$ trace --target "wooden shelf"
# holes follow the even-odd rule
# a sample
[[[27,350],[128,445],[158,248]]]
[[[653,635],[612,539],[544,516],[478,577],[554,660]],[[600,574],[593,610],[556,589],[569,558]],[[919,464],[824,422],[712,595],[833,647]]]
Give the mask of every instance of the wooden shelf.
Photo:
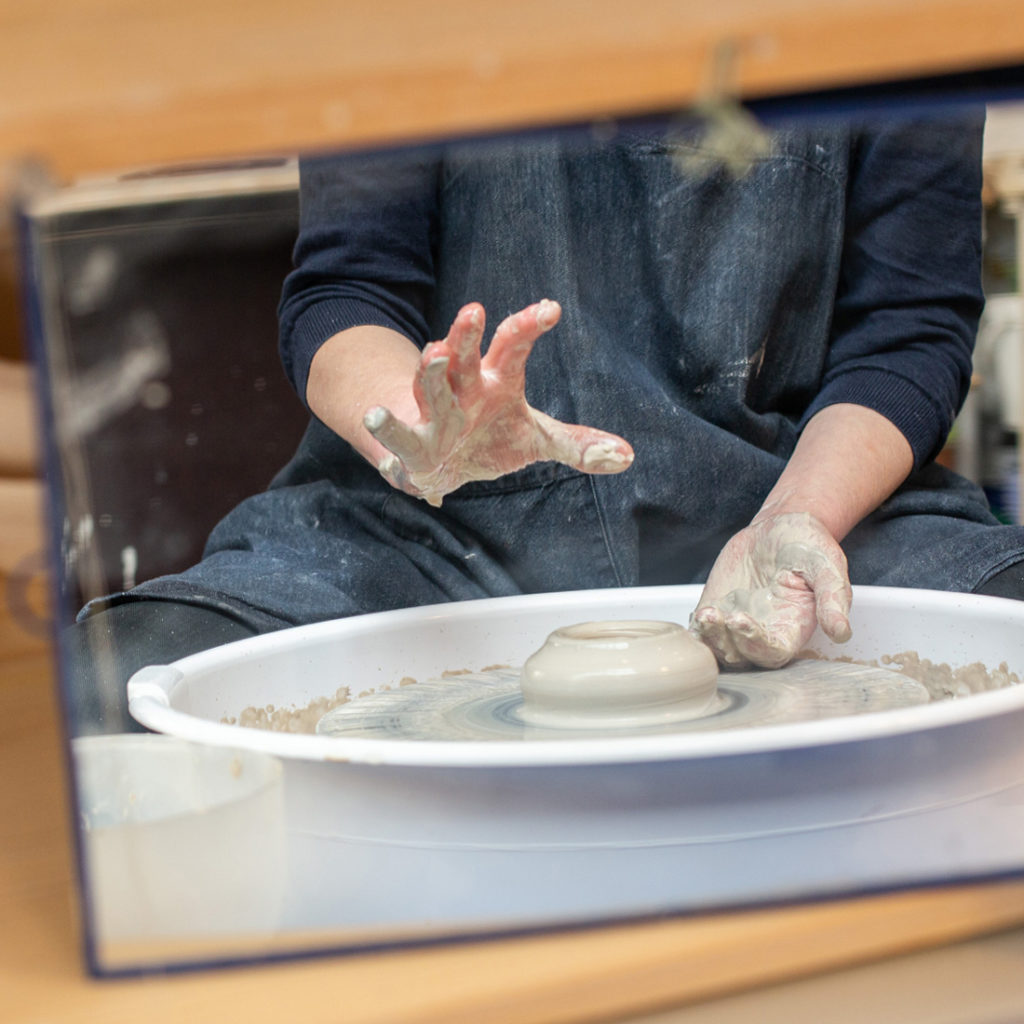
[[[440,0],[430,4],[390,0],[313,0],[230,2],[103,0],[0,0],[0,169],[28,156],[42,159],[62,178],[134,165],[347,144],[567,120],[683,105],[693,100],[706,81],[713,52],[725,40],[735,45],[737,86],[745,95],[766,95],[1024,63],[1024,24],[1018,0],[723,0],[710,4],[681,4],[674,0],[642,0],[627,5],[600,0],[524,0],[511,4]]]

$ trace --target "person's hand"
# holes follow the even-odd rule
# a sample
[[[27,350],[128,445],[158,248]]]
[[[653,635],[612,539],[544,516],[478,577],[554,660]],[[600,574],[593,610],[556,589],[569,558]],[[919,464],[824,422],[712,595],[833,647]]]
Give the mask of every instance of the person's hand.
[[[363,420],[366,429],[391,453],[378,463],[379,472],[396,488],[439,506],[443,497],[469,481],[493,479],[538,461],[554,460],[588,473],[619,473],[633,462],[633,449],[620,437],[589,427],[562,423],[530,407],[524,394],[526,361],[537,339],[556,324],[562,312],[556,301],[544,300],[506,318],[498,327],[485,356],[480,357],[486,317],[482,306],[474,302],[459,312],[446,338],[425,346],[414,382],[414,393],[420,420],[406,424],[380,405],[369,410]]]
[[[850,638],[849,611],[852,597],[845,557],[838,543],[817,519],[807,514],[793,513],[762,517],[732,537],[717,558],[689,626],[712,649],[723,667],[738,668],[754,665],[773,669],[785,665],[805,646],[818,624],[830,639],[841,644]]]

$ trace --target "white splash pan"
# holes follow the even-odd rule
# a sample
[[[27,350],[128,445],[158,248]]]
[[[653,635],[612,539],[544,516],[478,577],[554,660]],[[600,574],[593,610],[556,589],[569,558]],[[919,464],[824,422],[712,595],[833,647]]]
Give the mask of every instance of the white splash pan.
[[[128,684],[130,713],[144,726],[188,740],[275,753],[284,763],[292,897],[283,927],[399,926],[414,928],[498,927],[740,904],[1024,869],[1024,684],[923,706],[832,720],[729,731],[634,737],[449,743],[284,734],[223,724],[248,706],[302,707],[347,685],[354,694],[454,670],[522,663],[556,627],[590,619],[635,618],[687,621],[700,587],[661,587],[533,595],[417,608],[321,623],[246,640],[138,672]],[[825,655],[872,659],[913,649],[932,662],[1002,664],[1024,678],[1024,603],[930,591],[855,588],[852,642],[839,648],[818,634],[810,645]]]

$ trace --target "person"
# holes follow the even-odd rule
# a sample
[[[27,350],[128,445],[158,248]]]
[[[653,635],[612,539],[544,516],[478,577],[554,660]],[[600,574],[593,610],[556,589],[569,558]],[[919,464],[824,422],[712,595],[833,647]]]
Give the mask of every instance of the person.
[[[968,114],[881,122],[781,126],[773,132],[771,150],[739,176],[724,167],[702,175],[681,173],[679,155],[701,139],[628,125],[609,141],[564,134],[521,140],[453,143],[385,153],[315,156],[302,161],[300,233],[279,308],[283,365],[313,415],[299,450],[266,491],[245,501],[215,528],[199,565],[89,604],[71,638],[79,647],[101,635],[116,657],[115,675],[237,637],[318,620],[420,604],[545,591],[674,583],[705,584],[691,624],[725,666],[786,664],[819,627],[836,642],[849,637],[850,582],[1023,596],[1024,529],[998,525],[978,488],[935,463],[969,385],[973,339],[980,313],[981,117]]]

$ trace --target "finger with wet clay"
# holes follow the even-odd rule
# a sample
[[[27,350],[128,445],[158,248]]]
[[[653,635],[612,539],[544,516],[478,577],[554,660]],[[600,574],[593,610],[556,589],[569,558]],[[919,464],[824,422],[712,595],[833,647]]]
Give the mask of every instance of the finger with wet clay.
[[[718,660],[724,667],[739,668],[748,664],[747,659],[740,653],[733,638],[726,627],[725,617],[721,610],[713,605],[707,605],[698,609],[691,617],[690,629],[712,650]]]
[[[414,429],[396,418],[389,410],[382,406],[378,406],[366,411],[363,422],[369,433],[400,460],[411,465],[419,463],[426,457],[424,442]],[[385,459],[378,467],[383,472],[382,466],[386,463],[390,464],[390,460]]]
[[[843,571],[827,564],[812,581],[816,605],[816,617],[822,629],[831,640],[838,643],[845,643],[852,637],[852,629],[849,616],[852,604],[852,589],[845,571],[845,556],[843,556]]]
[[[789,662],[799,649],[802,630],[797,623],[781,618],[775,620],[770,624],[757,621],[741,612],[726,618],[725,624],[740,656],[753,665],[768,669],[779,668]]]
[[[483,361],[483,370],[503,378],[515,380],[524,377],[526,363],[538,338],[556,325],[561,315],[561,306],[552,300],[544,299],[504,319],[497,328]]]
[[[443,344],[446,353],[450,358],[448,374],[453,391],[457,394],[479,382],[481,366],[481,348],[486,322],[486,315],[483,306],[478,303],[470,303],[460,309]]]
[[[852,632],[849,617],[852,600],[852,592],[846,572],[846,558],[839,545],[822,545],[809,557],[799,557],[799,549],[808,550],[801,545],[792,545],[779,554],[791,565],[790,572],[800,579],[789,585],[809,588],[814,594],[816,619],[825,634],[834,642],[844,643],[850,639]],[[795,548],[798,555],[797,559],[789,559]]]
[[[538,459],[557,461],[587,474],[614,474],[623,472],[631,466],[634,460],[634,452],[629,443],[617,435],[584,425],[567,424],[532,409],[533,417],[538,429],[541,439],[538,443]]]
[[[826,590],[815,590],[817,620],[823,631],[834,643],[846,643],[852,637],[852,628],[849,617],[851,603],[848,586],[837,592]]]
[[[450,357],[434,355],[428,346],[414,381],[414,395],[420,410],[428,454],[447,453],[461,432],[465,419],[448,376]]]

